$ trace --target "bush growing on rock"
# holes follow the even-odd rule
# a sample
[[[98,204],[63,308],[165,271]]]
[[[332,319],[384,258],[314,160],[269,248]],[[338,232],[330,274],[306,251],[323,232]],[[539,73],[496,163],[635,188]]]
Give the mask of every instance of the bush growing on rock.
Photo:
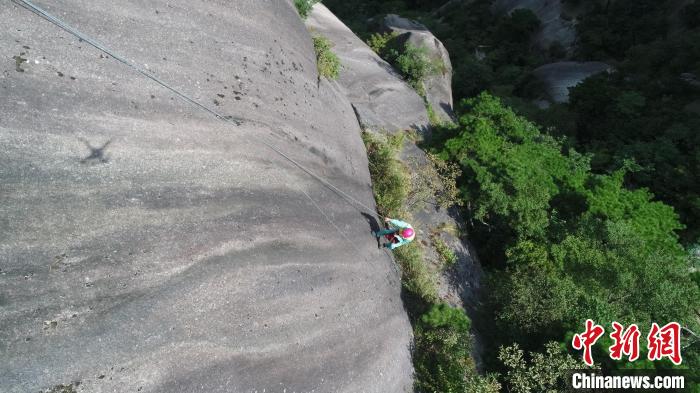
[[[317,65],[318,71],[320,75],[329,79],[336,79],[339,74],[341,65],[339,59],[336,54],[331,51],[331,43],[327,38],[320,36],[315,36],[313,39],[313,43],[316,54]]]
[[[366,146],[370,173],[373,183],[373,189],[379,212],[383,215],[392,217],[401,215],[404,203],[408,194],[409,186],[409,178],[405,173],[401,164],[395,158],[397,147],[402,145],[403,141],[402,134],[390,137],[388,142],[383,142],[377,137],[365,131],[362,136]]]
[[[437,72],[439,68],[435,62],[429,56],[427,48],[416,46],[406,42],[403,52],[396,56],[395,64],[399,70],[404,76],[409,84],[422,96],[425,96],[425,89],[423,83],[428,76]]]
[[[425,96],[425,89],[423,83],[428,76],[444,71],[445,65],[440,59],[431,59],[427,47],[417,46],[407,42],[401,46],[396,38],[400,35],[396,32],[388,32],[384,33],[373,33],[366,42],[375,53],[394,66],[402,75],[405,79],[421,96]]]
[[[446,267],[453,266],[457,261],[457,257],[454,251],[438,234],[434,234],[431,238],[434,247],[440,258],[441,267]]]
[[[442,159],[431,153],[426,154],[427,161],[418,169],[411,174],[411,186],[407,198],[407,205],[414,208],[421,208],[427,202],[434,199],[438,206],[447,209],[454,205],[461,206],[463,201],[459,198],[459,190],[456,184],[456,180],[461,174],[461,170],[457,164]]]
[[[406,293],[406,305],[414,327],[415,343],[413,354],[414,367],[416,371],[415,386],[417,391],[426,393],[443,392],[478,393],[497,393],[500,387],[494,375],[483,377],[478,374],[470,355],[472,338],[469,332],[470,322],[464,311],[439,302],[439,298],[435,274],[428,268],[419,242],[412,242],[407,245],[394,250],[394,255],[401,268],[401,282]],[[405,168],[395,157],[403,142],[403,133],[390,136],[385,140],[366,132],[362,135],[367,148],[371,178],[379,211],[385,215],[404,215],[405,193],[408,186],[408,176],[404,175]]]
[[[321,1],[319,0],[294,0],[294,4],[298,12],[302,19],[306,19],[312,8],[314,4],[315,4]]]
[[[368,46],[376,53],[381,57],[386,59],[387,55],[387,51],[389,48],[389,43],[397,37],[398,37],[398,32],[387,32],[385,33],[373,33],[367,41]]]

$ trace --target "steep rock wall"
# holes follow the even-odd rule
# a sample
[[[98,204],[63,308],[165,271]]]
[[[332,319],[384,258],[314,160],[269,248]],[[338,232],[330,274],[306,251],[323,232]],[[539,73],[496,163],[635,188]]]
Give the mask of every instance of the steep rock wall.
[[[384,29],[396,33],[400,42],[407,43],[419,48],[425,48],[429,57],[437,69],[423,80],[426,100],[431,106],[441,121],[454,121],[452,90],[452,67],[448,51],[441,42],[426,27],[419,23],[390,13],[383,20],[382,24]]]
[[[319,34],[329,39],[333,44],[333,50],[338,56],[342,64],[342,68],[338,81],[354,108],[358,118],[363,127],[375,129],[384,129],[390,132],[411,129],[425,132],[429,125],[427,113],[422,99],[400,76],[387,62],[383,60],[322,4],[316,4],[305,23],[313,34]]]
[[[222,115],[241,118],[241,126],[225,123],[187,103],[90,46],[9,1],[0,3],[2,70],[0,82],[0,184],[0,392],[37,391],[76,382],[77,391],[336,392],[397,392],[411,389],[410,349],[411,329],[399,297],[400,285],[390,259],[376,247],[365,218],[351,205],[260,143],[265,140],[367,205],[373,206],[367,163],[355,114],[340,87],[318,79],[310,37],[289,0],[111,2],[103,0],[59,0],[36,3]]]

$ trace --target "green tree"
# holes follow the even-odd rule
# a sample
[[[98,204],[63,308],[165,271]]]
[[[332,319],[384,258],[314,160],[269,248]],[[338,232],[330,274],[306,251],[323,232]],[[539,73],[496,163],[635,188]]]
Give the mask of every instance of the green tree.
[[[567,389],[566,379],[570,370],[585,368],[583,363],[569,355],[561,345],[555,342],[550,342],[545,345],[545,353],[529,352],[529,361],[525,356],[524,351],[516,344],[506,347],[500,347],[499,358],[508,369],[504,377],[508,391],[512,393],[557,393]]]
[[[460,164],[464,173],[462,186],[466,204],[471,210],[472,217],[490,228],[489,232],[500,231],[512,234],[505,245],[511,244],[519,237],[545,238],[550,221],[550,200],[560,192],[560,184],[564,183],[573,189],[582,188],[588,169],[588,159],[572,151],[567,155],[562,154],[560,143],[551,137],[540,133],[535,125],[516,115],[513,111],[502,106],[497,98],[485,93],[474,99],[468,100],[464,103],[467,112],[459,118],[460,133],[447,141],[441,154],[443,158],[451,158]]]
[[[506,16],[501,19],[496,34],[501,39],[507,42],[528,42],[533,34],[540,28],[541,23],[537,16],[530,10],[525,8],[518,8]]]
[[[693,316],[700,303],[698,288],[691,280],[688,254],[679,243],[677,232],[683,228],[674,209],[658,201],[645,189],[629,189],[624,185],[625,171],[620,170],[608,175],[593,174],[590,170],[587,158],[570,149],[564,149],[561,142],[539,132],[536,126],[503,106],[499,100],[486,93],[465,103],[466,112],[461,116],[457,135],[445,142],[442,156],[456,161],[462,166],[465,203],[475,221],[473,233],[481,248],[502,259],[502,264],[490,264],[498,269],[491,273],[493,316],[503,334],[528,341],[532,346],[550,339],[561,339],[567,331],[577,328],[584,319],[591,318],[601,323],[617,320],[647,324],[653,321],[679,321],[690,325],[695,324]]]
[[[630,47],[651,42],[665,35],[668,29],[668,0],[620,0],[618,1],[594,2],[586,2],[586,11],[578,18],[577,29],[579,56],[587,58],[624,58],[625,53]]]
[[[416,374],[416,389],[421,392],[431,393],[444,392],[464,393],[473,392],[496,393],[499,389],[499,385],[493,376],[482,377],[477,374],[470,356],[472,340],[470,333],[470,322],[463,311],[443,303],[434,305],[419,319],[414,330],[415,338],[414,363]]]

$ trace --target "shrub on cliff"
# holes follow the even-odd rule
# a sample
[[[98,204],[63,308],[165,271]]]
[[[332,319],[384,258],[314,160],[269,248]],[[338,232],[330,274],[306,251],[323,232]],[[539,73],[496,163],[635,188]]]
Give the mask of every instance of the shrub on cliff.
[[[331,43],[327,38],[320,36],[315,36],[313,39],[314,48],[316,53],[317,67],[320,75],[329,79],[335,79],[338,77],[340,70],[340,62],[336,54],[331,51]]]
[[[362,135],[367,151],[370,173],[373,184],[373,189],[378,208],[380,214],[391,217],[402,216],[404,204],[409,190],[409,179],[401,164],[395,157],[397,151],[403,142],[403,134],[397,134],[388,137],[386,142],[365,131]]]
[[[404,76],[407,81],[421,96],[425,96],[425,88],[423,83],[427,77],[438,72],[439,68],[438,64],[430,58],[427,48],[406,43],[403,52],[396,56],[395,65]]]
[[[376,53],[382,58],[386,58],[387,53],[386,51],[391,48],[391,44],[396,37],[398,37],[398,32],[386,32],[384,33],[373,33],[367,41],[368,46]]]
[[[294,4],[298,12],[302,19],[306,19],[314,4],[315,4],[321,1],[319,0],[294,0]]]

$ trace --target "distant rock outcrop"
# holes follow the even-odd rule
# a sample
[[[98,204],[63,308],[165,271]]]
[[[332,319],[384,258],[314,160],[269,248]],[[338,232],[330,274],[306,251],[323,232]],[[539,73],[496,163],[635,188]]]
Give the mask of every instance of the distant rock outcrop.
[[[339,58],[343,67],[337,82],[345,89],[348,99],[351,103],[362,126],[375,129],[384,129],[390,132],[409,129],[424,131],[429,127],[429,121],[423,100],[401,77],[387,62],[383,60],[322,4],[316,4],[305,22],[312,34],[321,34],[333,43],[333,50]]]
[[[414,46],[426,48],[430,57],[438,67],[437,72],[427,77],[424,82],[426,98],[438,116],[444,121],[454,120],[453,103],[451,84],[452,80],[452,67],[448,51],[440,41],[422,24],[394,14],[389,14],[383,19],[382,26],[383,30],[397,33],[399,42],[408,43]]]
[[[531,10],[539,19],[542,23],[541,28],[535,39],[539,46],[546,49],[554,42],[559,42],[565,49],[570,49],[576,38],[576,34],[574,24],[572,20],[566,20],[562,17],[564,13],[563,6],[561,0],[496,0],[493,4],[494,10],[501,12],[509,13],[516,9],[523,8]]]
[[[611,66],[605,63],[599,62],[573,62],[568,61],[546,64],[535,69],[533,73],[537,79],[541,82],[548,97],[552,102],[559,103],[568,102],[569,94],[569,88],[575,86],[588,77],[592,75],[611,70]]]

